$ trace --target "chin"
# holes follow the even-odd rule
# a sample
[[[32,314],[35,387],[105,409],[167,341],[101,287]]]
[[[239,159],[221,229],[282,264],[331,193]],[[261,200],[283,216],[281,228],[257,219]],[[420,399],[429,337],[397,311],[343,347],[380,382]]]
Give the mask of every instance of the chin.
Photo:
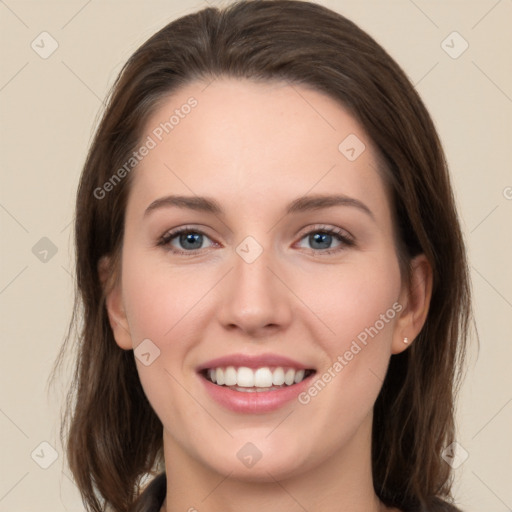
[[[267,437],[268,431],[257,436],[249,436],[245,435],[231,441],[221,453],[212,453],[205,463],[215,472],[225,475],[229,474],[229,478],[246,482],[272,482],[289,478],[304,472],[313,463],[305,447],[287,445],[282,437],[271,441]]]

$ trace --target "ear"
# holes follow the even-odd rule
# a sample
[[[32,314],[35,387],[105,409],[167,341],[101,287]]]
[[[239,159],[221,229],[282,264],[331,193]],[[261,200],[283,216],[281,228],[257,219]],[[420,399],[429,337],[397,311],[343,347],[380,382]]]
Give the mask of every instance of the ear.
[[[396,354],[400,353],[410,346],[421,330],[426,320],[428,313],[431,299],[433,278],[431,265],[423,253],[413,258],[410,264],[410,280],[403,286],[399,301],[403,308],[400,312],[400,316],[396,322],[392,345],[392,353]],[[409,339],[408,343],[404,343],[404,338]]]
[[[122,294],[121,279],[117,276],[118,273],[114,267],[119,267],[113,264],[110,256],[103,256],[98,263],[98,272],[105,296],[105,304],[107,311],[110,325],[116,342],[119,347],[126,350],[131,350],[133,346],[128,323],[122,299]]]

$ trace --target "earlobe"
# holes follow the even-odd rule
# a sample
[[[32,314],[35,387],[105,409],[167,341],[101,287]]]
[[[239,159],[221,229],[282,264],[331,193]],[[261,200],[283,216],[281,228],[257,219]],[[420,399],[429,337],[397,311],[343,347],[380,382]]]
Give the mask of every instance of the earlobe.
[[[105,304],[111,328],[116,342],[119,347],[125,350],[129,350],[133,348],[131,337],[122,298],[121,280],[116,276],[116,272],[113,272],[113,266],[110,257],[103,256],[98,263],[98,271],[104,292],[105,298]]]
[[[392,347],[392,353],[396,354],[400,353],[409,347],[420,332],[427,318],[432,291],[433,278],[431,265],[424,254],[414,257],[410,264],[410,278],[409,282],[402,291],[401,298],[403,306],[400,316],[396,324],[395,329]]]

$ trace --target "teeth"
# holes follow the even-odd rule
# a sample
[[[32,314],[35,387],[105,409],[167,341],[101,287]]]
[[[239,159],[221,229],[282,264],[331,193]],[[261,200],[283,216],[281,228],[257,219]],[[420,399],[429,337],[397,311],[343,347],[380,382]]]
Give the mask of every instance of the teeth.
[[[247,388],[255,386],[255,376],[253,370],[249,368],[245,367],[239,367],[237,374],[237,385],[241,387],[245,387]]]
[[[294,384],[295,370],[291,369],[288,369],[285,374],[285,383],[286,385],[290,385]]]
[[[272,384],[275,385],[283,385],[285,382],[285,374],[283,368],[279,367],[274,370],[274,371],[272,375]]]
[[[258,368],[254,374],[254,387],[271,387],[273,384],[273,375],[269,368]]]
[[[300,383],[304,378],[305,372],[306,371],[302,369],[296,372],[295,371],[294,382],[296,383]]]
[[[207,376],[210,381],[219,385],[234,386],[241,388],[272,388],[272,386],[280,386],[285,385],[289,386],[300,383],[306,377],[306,371],[303,369],[297,370],[290,368],[277,367],[272,369],[265,367],[254,369],[243,367],[236,368],[232,366],[224,368],[221,367],[208,369]]]
[[[227,367],[224,373],[224,384],[227,386],[231,386],[236,385],[237,381],[237,373],[236,369],[232,366],[228,367]]]

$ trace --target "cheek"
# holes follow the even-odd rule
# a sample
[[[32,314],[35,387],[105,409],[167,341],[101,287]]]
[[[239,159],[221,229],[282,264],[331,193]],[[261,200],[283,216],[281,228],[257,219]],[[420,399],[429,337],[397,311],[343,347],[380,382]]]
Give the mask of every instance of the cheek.
[[[128,236],[122,264],[123,301],[136,357],[136,347],[144,340],[150,340],[159,356],[148,367],[135,357],[140,380],[149,401],[164,424],[171,418],[178,423],[180,417],[184,423],[191,419],[182,413],[191,414],[189,390],[195,385],[194,376],[190,372],[191,365],[195,362],[196,348],[201,342],[208,330],[209,325],[216,310],[212,301],[219,278],[219,273],[211,269],[200,271],[196,265],[173,267],[165,257],[156,258],[135,244],[130,245]]]
[[[171,338],[201,309],[197,307],[202,296],[211,286],[202,278],[198,280],[197,271],[185,269],[176,270],[161,262],[147,261],[143,253],[138,256],[135,252],[123,261],[123,297],[134,345],[144,338],[150,338],[156,342]]]
[[[166,279],[155,267],[147,271],[141,264],[130,278],[126,278],[124,289],[127,315],[129,319],[130,330],[135,351],[135,360],[140,381],[145,394],[153,409],[164,426],[174,425],[173,433],[183,440],[187,439],[187,429],[175,426],[188,425],[196,416],[199,423],[201,411],[191,405],[189,392],[191,383],[184,377],[183,371],[189,353],[194,344],[194,329],[190,329],[190,323],[199,312],[199,308],[194,308],[202,294],[197,290],[191,290],[179,279]],[[150,340],[152,349],[157,355],[149,365],[144,364],[143,358],[138,359],[136,347],[143,340]]]
[[[389,257],[380,258],[380,262],[369,259],[366,265],[341,267],[325,281],[330,293],[315,293],[315,310],[332,332],[327,335],[317,333],[317,342],[328,356],[328,362],[302,397],[301,403],[310,405],[316,414],[322,414],[321,410],[330,411],[328,415],[344,419],[348,431],[356,427],[372,409],[383,382],[391,354],[392,337],[397,318],[402,308],[398,301],[400,290],[400,271],[396,260],[391,252]],[[332,428],[332,435],[339,435],[339,425],[325,417],[323,421],[328,431]]]
[[[330,271],[322,280],[324,284],[318,287],[316,294],[316,309],[331,329],[331,335],[327,340],[327,351],[332,355],[340,350],[347,349],[351,341],[357,339],[364,343],[365,337],[378,338],[383,342],[390,341],[392,330],[397,314],[397,310],[402,308],[396,304],[399,297],[401,288],[401,279],[398,263],[393,253],[384,254],[379,258],[368,258],[360,261],[358,265],[340,265],[339,269],[335,272]],[[315,283],[320,284],[317,278]]]

